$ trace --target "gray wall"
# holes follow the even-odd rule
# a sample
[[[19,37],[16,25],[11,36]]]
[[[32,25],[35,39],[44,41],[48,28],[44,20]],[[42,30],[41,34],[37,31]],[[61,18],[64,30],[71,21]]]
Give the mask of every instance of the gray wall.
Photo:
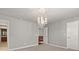
[[[3,20],[8,20],[9,22],[9,49],[12,49],[26,46],[30,45],[37,44],[37,38],[36,40],[37,36],[37,28],[36,24],[31,22],[19,19],[8,17],[0,15],[0,19]]]
[[[67,22],[79,20],[79,17],[75,17],[77,18],[72,18],[64,20],[56,21],[48,25],[49,31],[48,35],[49,37],[48,42],[51,44],[53,44],[64,47],[67,47],[67,42],[66,29],[66,24]]]
[[[65,27],[65,23],[62,21],[56,21],[58,22],[54,22],[54,23],[49,25],[49,43],[50,43],[61,46],[66,46],[66,38],[65,33],[66,35],[65,30],[66,32]]]

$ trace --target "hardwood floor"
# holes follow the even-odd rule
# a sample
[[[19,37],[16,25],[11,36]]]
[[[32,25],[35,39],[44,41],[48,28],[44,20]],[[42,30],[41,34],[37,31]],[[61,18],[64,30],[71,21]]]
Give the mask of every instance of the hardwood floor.
[[[8,49],[7,42],[0,42],[0,51],[8,51]]]

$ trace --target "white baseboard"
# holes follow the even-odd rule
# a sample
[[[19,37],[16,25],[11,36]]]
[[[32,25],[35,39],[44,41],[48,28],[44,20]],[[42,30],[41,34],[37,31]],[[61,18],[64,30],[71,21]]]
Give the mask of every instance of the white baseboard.
[[[39,44],[31,44],[33,45],[29,45],[22,47],[15,48],[11,49],[8,49],[8,51],[14,51],[20,49],[26,48],[34,46],[37,46]],[[50,43],[48,43],[48,45],[57,47],[67,49],[71,49],[69,48],[57,45]],[[79,50],[79,49],[72,49],[75,50]]]
[[[47,44],[49,45],[61,48],[67,49],[69,48],[65,47],[53,44],[49,43]]]
[[[61,46],[49,43],[47,44],[49,45],[61,48],[67,49],[78,50],[79,50],[79,49],[74,49]]]
[[[10,49],[7,50],[9,51],[14,51],[20,49],[26,48],[38,45],[39,44],[31,44],[33,45],[29,45],[21,47]]]
[[[70,49],[78,51],[77,50],[79,51],[79,49],[77,48],[67,48]]]

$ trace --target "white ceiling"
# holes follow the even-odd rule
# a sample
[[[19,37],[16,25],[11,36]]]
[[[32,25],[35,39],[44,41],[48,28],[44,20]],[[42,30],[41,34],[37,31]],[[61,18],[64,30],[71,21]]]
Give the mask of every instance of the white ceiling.
[[[0,8],[0,14],[3,15],[12,17],[17,18],[21,18],[25,20],[36,21],[37,17],[36,19],[38,12],[38,8]],[[73,17],[79,17],[79,9],[77,8],[46,8],[46,13],[48,20],[49,23],[57,20],[62,20]]]
[[[77,8],[51,8],[47,10],[47,14],[49,21],[50,22],[58,20],[65,20],[69,18],[78,17],[79,17],[79,9]]]

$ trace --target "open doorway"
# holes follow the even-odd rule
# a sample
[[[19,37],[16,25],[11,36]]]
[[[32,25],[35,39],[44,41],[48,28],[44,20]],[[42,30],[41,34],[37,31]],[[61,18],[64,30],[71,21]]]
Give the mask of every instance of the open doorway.
[[[39,28],[39,33],[38,38],[38,42],[39,46],[41,44],[48,44],[48,28],[46,27],[42,28]]]
[[[8,49],[8,22],[4,21],[1,21],[0,19],[0,51],[7,51]]]
[[[8,45],[7,42],[7,28],[0,28],[0,49],[3,50],[7,50]]]

